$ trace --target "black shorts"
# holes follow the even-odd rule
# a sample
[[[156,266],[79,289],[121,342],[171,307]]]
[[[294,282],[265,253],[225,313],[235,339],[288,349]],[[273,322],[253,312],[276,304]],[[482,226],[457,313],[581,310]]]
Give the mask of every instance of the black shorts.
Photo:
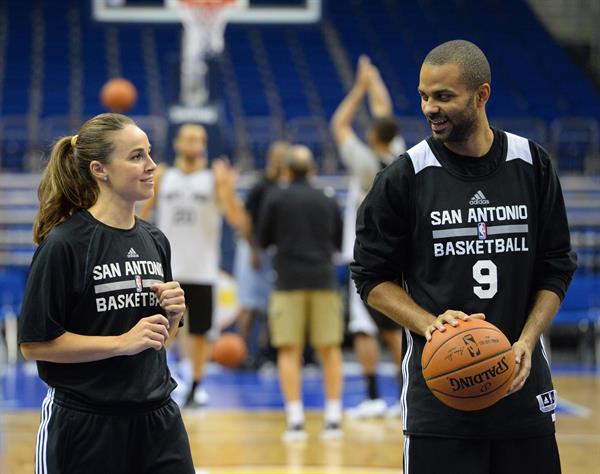
[[[552,474],[561,474],[560,459],[555,434],[540,437],[499,440],[457,439],[411,436],[405,436],[404,453],[404,474],[531,474],[535,473]]]
[[[398,331],[402,329],[400,325],[382,313],[366,304],[365,305],[369,314],[373,320],[377,327],[379,331]]]
[[[214,304],[214,298],[213,293],[214,289],[213,285],[186,284],[180,284],[185,294],[186,305],[188,310],[186,319],[184,320],[190,334],[203,335],[207,333],[212,327]]]
[[[74,473],[97,474],[194,474],[195,470],[193,465],[188,438],[178,406],[170,399],[157,408],[138,412],[124,411],[117,413],[105,414],[67,407],[56,397],[54,389],[50,388],[43,404],[40,428],[37,436],[36,451],[36,474],[70,474]]]

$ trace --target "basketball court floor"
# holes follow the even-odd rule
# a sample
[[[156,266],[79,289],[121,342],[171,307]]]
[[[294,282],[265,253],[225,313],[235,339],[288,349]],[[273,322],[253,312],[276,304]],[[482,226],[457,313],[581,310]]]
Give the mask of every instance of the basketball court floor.
[[[318,437],[322,426],[321,410],[323,405],[321,378],[318,369],[309,367],[304,371],[304,400],[307,411],[308,442],[301,444],[286,444],[280,441],[285,420],[275,369],[253,372],[240,372],[225,370],[211,363],[205,385],[211,397],[210,405],[205,409],[183,410],[184,418],[188,431],[197,472],[203,474],[257,474],[294,473],[365,474],[402,473],[402,456],[403,440],[401,420],[387,418],[370,421],[344,420],[344,440],[322,441]],[[594,371],[560,367],[554,367],[555,384],[559,395],[557,430],[564,474],[600,474],[600,376]],[[47,389],[37,377],[35,365],[7,366],[0,376],[0,407],[2,414],[0,425],[0,474],[30,474],[34,472],[33,456],[41,403]],[[344,406],[349,407],[359,402],[364,389],[357,364],[351,362],[345,364]],[[397,398],[397,387],[393,378],[393,365],[383,364],[381,382],[384,397],[390,405]]]

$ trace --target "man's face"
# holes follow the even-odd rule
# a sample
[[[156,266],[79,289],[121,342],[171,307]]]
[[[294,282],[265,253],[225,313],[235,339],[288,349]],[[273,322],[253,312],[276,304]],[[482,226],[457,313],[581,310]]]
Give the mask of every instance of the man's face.
[[[476,91],[471,90],[465,83],[461,76],[460,65],[450,63],[442,65],[423,64],[420,74],[419,93],[421,97],[421,108],[431,128],[433,136],[443,142],[457,143],[467,141],[477,128],[479,117],[475,99]]]
[[[177,154],[183,156],[186,160],[191,161],[203,158],[206,150],[207,138],[206,132],[203,127],[195,125],[183,125],[180,129],[174,142],[174,147]]]

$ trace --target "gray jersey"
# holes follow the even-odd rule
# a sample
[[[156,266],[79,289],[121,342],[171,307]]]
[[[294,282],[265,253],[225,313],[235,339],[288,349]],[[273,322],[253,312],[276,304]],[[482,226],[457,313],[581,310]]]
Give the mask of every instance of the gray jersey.
[[[341,146],[339,150],[342,161],[350,173],[348,191],[344,213],[344,228],[343,233],[342,256],[346,262],[352,261],[355,232],[356,215],[358,208],[372,184],[375,176],[378,172],[393,161],[395,157],[404,152],[404,142],[400,136],[393,140],[398,145],[394,155],[377,156],[370,147],[353,133]]]

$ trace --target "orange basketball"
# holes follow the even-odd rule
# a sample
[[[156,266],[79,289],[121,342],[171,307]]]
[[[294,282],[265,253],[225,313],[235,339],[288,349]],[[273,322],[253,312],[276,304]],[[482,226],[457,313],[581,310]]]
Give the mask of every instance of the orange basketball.
[[[433,331],[431,340],[425,344],[422,357],[422,372],[427,385],[432,392],[441,402],[455,409],[467,411],[480,410],[491,406],[503,397],[509,389],[515,374],[515,357],[510,343],[504,334],[496,327],[485,320],[472,319],[467,321],[459,320],[457,326],[446,325],[445,332]]]
[[[245,360],[247,352],[246,345],[242,337],[235,333],[224,333],[218,338],[213,347],[212,354],[213,360],[228,368],[233,368],[237,367]]]
[[[126,111],[134,105],[137,99],[137,91],[134,85],[129,80],[122,78],[114,78],[105,83],[101,90],[100,97],[101,103],[108,109],[113,112],[121,113]]]

